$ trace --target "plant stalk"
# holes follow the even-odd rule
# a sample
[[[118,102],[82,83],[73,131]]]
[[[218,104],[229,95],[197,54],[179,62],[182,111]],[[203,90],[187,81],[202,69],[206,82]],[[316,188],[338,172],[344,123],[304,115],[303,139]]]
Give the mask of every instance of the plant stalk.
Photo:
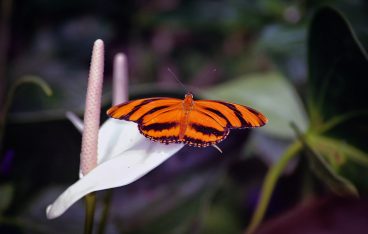
[[[113,191],[114,190],[110,189],[106,191],[104,199],[104,205],[103,210],[101,216],[100,222],[99,224],[97,233],[100,234],[101,234],[105,233],[107,222],[110,210],[113,193]]]
[[[268,205],[273,191],[278,179],[290,160],[302,149],[302,145],[300,141],[294,141],[294,143],[288,147],[288,148],[280,158],[278,162],[271,167],[267,173],[262,187],[260,199],[258,203],[249,225],[246,230],[244,234],[250,234],[254,232],[263,219]]]
[[[84,234],[92,234],[93,231],[94,217],[96,202],[96,195],[95,193],[91,193],[85,196],[86,212],[84,230]]]

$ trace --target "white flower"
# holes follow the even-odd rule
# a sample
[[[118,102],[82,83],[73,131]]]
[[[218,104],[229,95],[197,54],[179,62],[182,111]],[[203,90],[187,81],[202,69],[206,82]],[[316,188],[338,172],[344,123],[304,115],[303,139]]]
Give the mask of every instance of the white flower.
[[[88,194],[95,191],[123,186],[133,182],[137,180],[159,165],[170,157],[184,146],[181,144],[174,144],[166,145],[151,141],[140,134],[136,124],[131,122],[109,119],[104,123],[99,132],[98,143],[98,166],[72,185],[59,196],[54,203],[47,208],[47,217],[50,219],[58,217],[66,211],[70,206],[83,197]]]
[[[47,218],[51,219],[56,218],[63,214],[67,209],[77,201],[86,195],[92,192],[126,185],[137,180],[159,165],[174,154],[183,147],[183,144],[176,144],[166,145],[149,140],[140,134],[138,129],[137,124],[121,120],[109,119],[98,130],[99,121],[103,74],[104,54],[104,46],[102,40],[97,40],[94,45],[91,64],[86,101],[86,107],[84,119],[84,124],[75,116],[71,113],[66,114],[79,130],[83,131],[80,173],[80,179],[64,191],[52,204],[47,207],[46,212]],[[126,58],[121,54],[116,56],[114,67],[115,65],[114,85],[120,88],[114,88],[114,103],[121,102],[127,100],[118,100],[127,98],[127,80]]]

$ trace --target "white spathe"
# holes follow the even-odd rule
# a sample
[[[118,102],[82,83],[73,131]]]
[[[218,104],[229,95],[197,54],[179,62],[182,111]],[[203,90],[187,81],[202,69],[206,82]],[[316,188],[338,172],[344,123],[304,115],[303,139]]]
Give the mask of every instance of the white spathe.
[[[98,166],[81,178],[75,183],[68,188],[56,199],[54,203],[48,206],[46,212],[47,218],[51,219],[56,218],[63,214],[70,206],[83,197],[92,192],[112,188],[123,186],[133,182],[137,180],[159,165],[170,157],[183,147],[183,144],[171,144],[167,145],[151,141],[140,134],[138,129],[137,124],[121,120],[109,119],[100,127],[98,142]]]

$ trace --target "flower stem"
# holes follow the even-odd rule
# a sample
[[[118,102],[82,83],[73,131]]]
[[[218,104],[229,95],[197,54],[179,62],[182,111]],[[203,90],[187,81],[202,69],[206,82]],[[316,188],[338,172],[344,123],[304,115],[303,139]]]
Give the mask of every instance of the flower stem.
[[[84,234],[92,234],[94,221],[94,217],[96,200],[96,195],[95,193],[91,193],[85,196],[86,212],[84,230]]]
[[[295,141],[284,153],[276,164],[271,167],[266,175],[264,182],[262,187],[261,196],[251,220],[249,225],[245,232],[245,233],[249,234],[255,231],[255,230],[261,222],[264,216],[277,180],[290,160],[302,149],[302,145],[299,141]]]
[[[113,194],[113,190],[111,189],[106,191],[104,199],[104,205],[103,210],[102,212],[100,221],[97,233],[100,234],[106,233],[105,232],[106,226],[108,217],[109,215],[111,204],[111,202]]]

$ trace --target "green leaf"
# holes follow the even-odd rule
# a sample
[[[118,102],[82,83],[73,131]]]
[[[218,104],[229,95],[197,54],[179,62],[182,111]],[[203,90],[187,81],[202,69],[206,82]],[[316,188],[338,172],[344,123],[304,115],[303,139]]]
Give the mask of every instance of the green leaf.
[[[319,148],[325,143],[329,144],[330,143],[329,139],[325,138],[321,139],[320,137],[309,136],[308,140],[313,143],[308,148],[307,146],[308,158],[312,171],[335,193],[339,195],[345,196],[350,195],[355,197],[359,196],[358,190],[352,182],[346,178],[340,175],[331,166],[322,155],[317,152],[322,152],[327,149],[334,150],[334,147],[330,147],[333,145],[328,145],[331,146],[324,149]],[[336,157],[343,157],[345,156],[340,154],[336,153]],[[326,155],[332,155],[331,153]],[[320,142],[325,141],[327,142]]]
[[[295,137],[295,135],[289,124],[293,121],[303,132],[307,127],[307,118],[298,95],[292,86],[284,79],[280,73],[276,72],[271,72],[267,73],[261,73],[243,76],[236,80],[228,82],[210,89],[201,94],[205,97],[211,99],[220,99],[226,101],[247,105],[260,111],[266,115],[270,122],[259,130],[271,135],[282,138],[291,139]]]
[[[313,169],[320,178],[334,191],[340,194],[358,195],[358,191],[365,191],[368,186],[367,178],[368,148],[366,141],[368,126],[368,105],[366,88],[368,84],[368,62],[366,53],[345,19],[336,10],[327,7],[319,10],[313,18],[310,26],[308,44],[309,55],[308,60],[309,64],[308,97],[308,108],[310,120],[310,126],[307,133],[297,125],[296,130],[300,131],[301,141],[305,135],[307,143],[305,149],[312,148],[313,155],[309,157]],[[286,152],[267,174],[263,186],[261,198],[246,233],[252,233],[260,223],[263,218],[272,192],[278,177],[295,153],[291,150],[292,154]]]
[[[337,116],[351,112],[359,111],[368,109],[367,95],[366,88],[368,84],[367,73],[368,75],[368,65],[367,54],[356,37],[349,24],[339,12],[331,8],[326,7],[317,12],[311,23],[308,42],[309,54],[308,61],[309,65],[308,102],[309,111],[312,127],[317,128],[321,124]]]
[[[368,63],[367,54],[346,19],[335,9],[326,7],[319,10],[315,15],[310,26],[308,45],[309,49],[309,71],[308,108],[311,121],[309,143],[317,153],[323,157],[319,161],[323,160],[324,172],[320,174],[330,186],[339,191],[343,183],[347,189],[352,188],[352,182],[356,185],[361,183],[362,178],[349,176],[362,170],[366,170],[368,166],[368,147],[366,140],[368,125],[368,94],[366,90],[368,83]],[[359,167],[351,167],[352,162]],[[349,173],[345,173],[345,168],[349,168]],[[366,189],[358,187],[358,189],[363,191]]]
[[[335,168],[337,169],[347,161],[345,160],[351,160],[357,163],[368,167],[368,153],[365,152],[341,140],[332,138],[333,137],[328,137],[320,135],[312,135],[309,140],[309,141],[314,147],[316,149],[321,153],[326,156],[331,165],[335,164]]]

